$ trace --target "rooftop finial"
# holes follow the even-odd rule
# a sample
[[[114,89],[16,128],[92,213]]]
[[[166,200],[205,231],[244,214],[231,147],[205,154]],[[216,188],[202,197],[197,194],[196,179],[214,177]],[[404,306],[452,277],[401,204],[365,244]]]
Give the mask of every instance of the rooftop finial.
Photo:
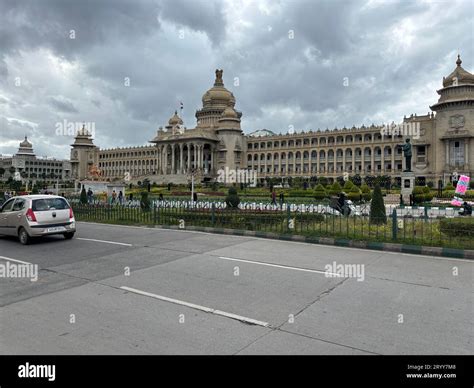
[[[458,54],[456,64],[458,65],[456,66],[461,66],[462,62],[461,57],[460,59],[460,54]]]
[[[215,82],[215,86],[218,86],[223,85],[223,78],[222,80],[223,70],[221,69],[216,69],[215,71],[216,77]]]

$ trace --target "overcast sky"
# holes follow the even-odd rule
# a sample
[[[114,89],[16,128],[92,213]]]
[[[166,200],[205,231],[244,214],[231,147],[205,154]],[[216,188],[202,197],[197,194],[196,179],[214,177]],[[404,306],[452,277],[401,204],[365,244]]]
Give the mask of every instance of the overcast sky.
[[[474,1],[406,1],[224,0],[0,0],[0,154],[16,153],[19,141],[27,134],[38,154],[68,159],[72,137],[55,133],[58,121],[95,123],[95,144],[102,148],[146,144],[168,120],[181,101],[185,104],[182,112],[185,127],[195,127],[195,111],[202,106],[201,97],[213,84],[215,68],[222,68],[225,86],[236,96],[236,109],[243,112],[242,127],[245,133],[264,128],[286,133],[291,125],[296,131],[399,122],[410,113],[426,114],[436,101],[442,78],[454,70],[456,57],[460,51],[464,69],[472,72],[474,65],[473,38]]]

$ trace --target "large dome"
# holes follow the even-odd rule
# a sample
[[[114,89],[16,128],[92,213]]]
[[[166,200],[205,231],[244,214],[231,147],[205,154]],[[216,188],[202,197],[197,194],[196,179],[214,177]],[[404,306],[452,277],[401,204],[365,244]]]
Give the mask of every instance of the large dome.
[[[204,93],[202,99],[203,107],[228,107],[226,106],[235,107],[235,98],[233,94],[228,90],[224,86],[222,78],[223,70],[216,69],[216,79],[213,87]]]

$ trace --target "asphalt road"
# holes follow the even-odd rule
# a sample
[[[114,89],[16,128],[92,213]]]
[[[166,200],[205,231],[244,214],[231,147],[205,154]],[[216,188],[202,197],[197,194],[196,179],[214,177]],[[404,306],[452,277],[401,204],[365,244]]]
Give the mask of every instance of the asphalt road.
[[[216,235],[205,233],[79,223],[76,238],[67,242],[60,236],[54,236],[23,247],[14,238],[0,237],[0,264],[24,262],[39,265],[38,281],[25,278],[0,278],[0,354],[474,354],[473,261],[363,250],[234,236]],[[346,273],[336,277],[327,277],[325,265],[334,264],[357,264],[365,276],[354,277]]]

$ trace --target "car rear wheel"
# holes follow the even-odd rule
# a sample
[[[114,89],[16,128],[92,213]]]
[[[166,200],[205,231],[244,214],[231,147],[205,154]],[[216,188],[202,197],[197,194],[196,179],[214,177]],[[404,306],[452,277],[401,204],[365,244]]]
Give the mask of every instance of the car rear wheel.
[[[69,233],[64,233],[65,240],[66,239],[72,239],[74,235],[74,232],[67,232]]]
[[[28,245],[31,241],[31,239],[26,230],[22,227],[21,227],[18,232],[18,236],[20,243],[24,245]]]

